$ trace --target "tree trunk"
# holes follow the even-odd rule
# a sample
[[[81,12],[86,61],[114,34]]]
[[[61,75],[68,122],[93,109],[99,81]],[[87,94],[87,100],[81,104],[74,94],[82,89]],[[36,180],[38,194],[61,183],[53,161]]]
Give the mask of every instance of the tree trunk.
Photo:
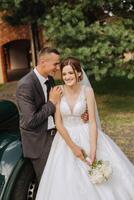
[[[32,64],[34,68],[37,64],[37,56],[40,49],[40,44],[39,40],[38,27],[36,21],[35,23],[31,23],[30,26],[30,33],[31,37],[30,35],[31,39],[31,46],[32,60]]]

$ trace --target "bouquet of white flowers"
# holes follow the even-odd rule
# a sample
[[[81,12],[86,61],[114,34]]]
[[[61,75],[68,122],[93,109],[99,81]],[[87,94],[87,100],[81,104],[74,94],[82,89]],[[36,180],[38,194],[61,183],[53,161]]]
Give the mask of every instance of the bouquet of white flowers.
[[[109,161],[98,160],[97,162],[97,160],[90,166],[89,167],[89,171],[88,169],[90,179],[93,184],[98,184],[106,182],[111,176],[112,174],[112,167],[110,165]]]
[[[88,164],[89,168],[88,173],[89,173],[89,177],[92,183],[95,184],[100,184],[106,182],[111,176],[113,171],[111,166],[109,162],[110,161],[96,160],[92,163],[92,165],[89,164],[90,163],[90,159],[89,158],[85,153],[85,151],[83,154],[85,158],[87,164]]]

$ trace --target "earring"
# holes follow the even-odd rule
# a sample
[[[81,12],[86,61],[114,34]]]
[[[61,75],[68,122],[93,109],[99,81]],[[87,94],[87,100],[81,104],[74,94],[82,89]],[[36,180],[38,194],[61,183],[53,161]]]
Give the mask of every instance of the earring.
[[[81,75],[78,76],[78,81],[81,81]]]

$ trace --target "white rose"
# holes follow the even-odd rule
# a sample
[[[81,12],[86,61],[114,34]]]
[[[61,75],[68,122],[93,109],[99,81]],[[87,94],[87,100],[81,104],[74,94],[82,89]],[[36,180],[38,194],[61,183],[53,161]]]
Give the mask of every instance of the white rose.
[[[104,181],[104,177],[103,174],[98,171],[94,171],[92,175],[90,176],[91,182],[95,184],[96,183],[97,184],[98,182],[98,184],[103,182]]]
[[[109,165],[109,168],[106,168],[108,169],[104,172],[104,176],[108,179],[112,174],[112,169]]]

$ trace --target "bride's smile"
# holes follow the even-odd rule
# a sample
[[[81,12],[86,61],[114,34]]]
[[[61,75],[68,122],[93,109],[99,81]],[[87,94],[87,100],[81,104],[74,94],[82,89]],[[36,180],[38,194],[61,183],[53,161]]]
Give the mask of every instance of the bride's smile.
[[[79,77],[79,73],[75,70],[71,67],[73,66],[68,65],[64,67],[62,72],[62,76],[64,83],[68,86],[73,86],[77,83],[75,82],[78,82]]]

